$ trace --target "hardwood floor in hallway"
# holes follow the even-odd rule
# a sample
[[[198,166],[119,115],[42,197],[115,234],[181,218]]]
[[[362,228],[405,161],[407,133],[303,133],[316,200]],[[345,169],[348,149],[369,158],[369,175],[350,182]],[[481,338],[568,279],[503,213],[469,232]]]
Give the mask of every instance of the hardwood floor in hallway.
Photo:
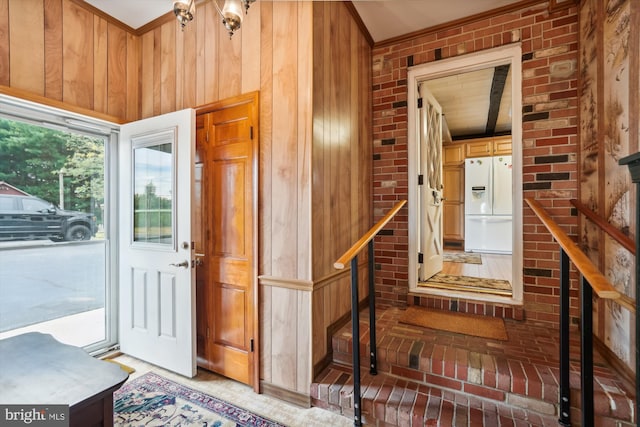
[[[470,276],[474,277],[500,279],[512,281],[512,256],[507,254],[480,253],[482,264],[474,264],[458,262],[452,262],[444,261],[442,273],[445,274],[460,276]],[[461,251],[447,250],[444,252],[457,253],[465,253]]]

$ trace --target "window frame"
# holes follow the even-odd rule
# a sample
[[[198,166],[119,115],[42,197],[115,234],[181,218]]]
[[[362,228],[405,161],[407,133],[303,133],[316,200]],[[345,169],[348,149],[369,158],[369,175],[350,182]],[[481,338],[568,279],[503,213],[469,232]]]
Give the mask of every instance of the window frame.
[[[93,355],[97,355],[109,352],[118,348],[118,259],[117,255],[118,245],[118,211],[117,207],[118,195],[118,167],[117,163],[118,155],[119,125],[115,123],[0,93],[0,117],[51,129],[67,131],[92,137],[104,139],[104,185],[105,207],[104,212],[105,258],[105,339],[84,347],[87,352]]]

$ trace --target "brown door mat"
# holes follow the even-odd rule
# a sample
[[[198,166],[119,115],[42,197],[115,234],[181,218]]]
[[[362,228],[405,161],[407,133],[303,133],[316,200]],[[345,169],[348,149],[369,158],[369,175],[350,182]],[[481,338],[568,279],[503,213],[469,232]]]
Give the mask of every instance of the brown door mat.
[[[512,296],[512,286],[508,280],[494,279],[465,276],[451,275],[438,273],[425,282],[419,282],[418,286],[423,287],[427,287],[460,291],[484,293],[505,296]]]
[[[494,317],[488,317],[464,313],[459,313],[437,310],[414,306],[410,306],[405,312],[401,314],[399,321],[406,324],[450,332],[505,341],[508,340],[508,336],[503,319]]]

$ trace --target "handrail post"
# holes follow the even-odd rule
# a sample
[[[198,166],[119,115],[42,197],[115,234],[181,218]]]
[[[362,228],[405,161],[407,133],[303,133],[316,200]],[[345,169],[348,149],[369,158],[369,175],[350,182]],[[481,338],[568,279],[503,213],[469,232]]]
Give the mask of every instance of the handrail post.
[[[359,307],[358,284],[358,264],[356,255],[351,261],[351,310],[352,332],[352,359],[354,379],[353,399],[354,409],[354,426],[358,427],[362,426],[360,382],[360,348]]]
[[[560,248],[560,356],[560,419],[557,421],[564,426],[571,426],[570,413],[570,334],[569,330],[570,324],[570,292],[569,269],[569,258],[564,249]]]
[[[369,325],[370,343],[370,375],[377,375],[377,350],[376,327],[376,316],[375,307],[376,303],[375,292],[374,267],[374,242],[373,239],[368,242],[368,248],[369,254],[368,259],[369,293],[369,319],[370,327]]]
[[[594,408],[593,395],[594,391],[593,380],[593,340],[592,331],[593,311],[592,302],[593,292],[590,284],[583,276],[581,279],[581,397],[582,427],[593,427],[594,423]]]

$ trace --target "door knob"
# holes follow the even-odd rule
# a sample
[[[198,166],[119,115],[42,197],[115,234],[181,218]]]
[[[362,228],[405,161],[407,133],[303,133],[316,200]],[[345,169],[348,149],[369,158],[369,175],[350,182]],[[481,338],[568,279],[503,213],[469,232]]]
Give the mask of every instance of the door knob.
[[[188,268],[189,266],[189,262],[186,260],[185,260],[181,262],[176,264],[177,263],[170,263],[169,265],[173,266],[178,267]]]

